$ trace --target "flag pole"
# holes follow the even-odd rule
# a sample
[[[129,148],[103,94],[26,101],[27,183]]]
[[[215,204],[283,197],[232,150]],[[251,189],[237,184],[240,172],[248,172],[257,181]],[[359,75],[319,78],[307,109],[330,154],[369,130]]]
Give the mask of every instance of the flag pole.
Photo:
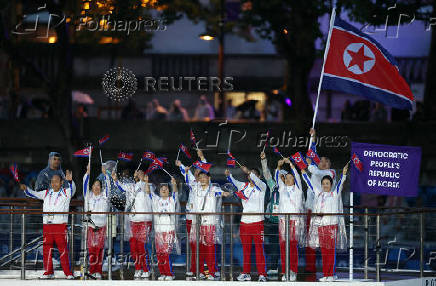
[[[101,148],[99,148],[99,152],[100,156],[101,165],[103,165],[102,154]]]
[[[312,123],[312,128],[314,128],[318,111],[319,105],[319,99],[321,91],[321,88],[323,80],[325,65],[326,60],[328,53],[330,45],[330,41],[336,15],[336,1],[334,1],[333,6],[330,22],[329,31],[325,49],[322,68],[319,82],[318,86],[317,95],[314,113]],[[313,140],[311,136],[308,148],[309,150]]]
[[[143,158],[141,158],[137,168],[136,171],[138,171],[142,163]]]
[[[263,151],[264,153],[267,144],[268,144],[269,135],[269,131],[268,129],[267,134],[266,141],[264,145],[262,153]]]
[[[172,178],[173,177],[168,171],[163,168],[161,169],[166,173]]]
[[[179,146],[178,151],[176,161],[178,161],[180,152],[180,148]]]
[[[354,258],[353,247],[353,234],[354,236],[353,229],[354,225],[353,221],[354,219],[354,215],[353,217],[354,210],[353,205],[354,207],[353,198],[354,193],[351,190],[350,192],[350,198],[349,196],[350,204],[350,226],[349,230],[350,242],[349,248],[350,246],[349,263],[349,280],[352,281],[353,281],[353,262]]]

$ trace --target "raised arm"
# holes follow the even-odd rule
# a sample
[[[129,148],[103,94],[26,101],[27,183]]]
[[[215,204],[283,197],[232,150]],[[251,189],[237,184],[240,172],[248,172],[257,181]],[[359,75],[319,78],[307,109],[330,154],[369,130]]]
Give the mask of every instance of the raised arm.
[[[272,179],[272,175],[271,172],[268,167],[267,160],[265,152],[261,152],[260,156],[261,160],[261,163],[263,175],[264,177],[267,181]]]
[[[316,189],[314,187],[310,177],[306,172],[305,170],[302,170],[302,173],[303,179],[305,182],[307,186],[310,191],[315,193],[316,191]]]
[[[275,171],[275,180],[279,187],[279,191],[283,190],[284,185],[285,186],[283,181],[282,180],[280,176],[280,171],[284,163],[284,160],[282,159],[278,161],[276,170]]]
[[[258,177],[252,172],[251,171],[249,175],[250,177],[250,178],[254,183],[260,190],[260,191],[265,192],[267,188],[266,184]]]
[[[348,169],[348,164],[346,164],[343,169],[343,172],[341,177],[338,182],[336,186],[336,193],[340,195],[342,191],[344,182],[345,182]]]
[[[291,172],[295,179],[295,183],[298,188],[302,189],[301,177],[300,176],[297,170],[292,162],[289,158],[285,158],[285,162],[288,163],[291,169]]]
[[[228,169],[226,169],[225,172],[226,177],[228,181],[234,185],[237,189],[237,190],[241,190],[245,185],[246,184],[242,182],[235,179],[234,178]]]
[[[72,171],[68,170],[67,169],[65,179],[67,182],[69,192],[71,197],[74,196],[74,195],[76,191],[76,187],[74,181],[72,181]]]
[[[36,199],[43,200],[45,196],[46,192],[47,191],[43,191],[37,192],[33,190],[29,187],[23,184],[20,184],[20,188],[26,195],[27,196]]]
[[[87,165],[87,170],[83,177],[83,195],[85,200],[87,200],[87,196],[89,192],[89,183],[90,168],[90,164]]]

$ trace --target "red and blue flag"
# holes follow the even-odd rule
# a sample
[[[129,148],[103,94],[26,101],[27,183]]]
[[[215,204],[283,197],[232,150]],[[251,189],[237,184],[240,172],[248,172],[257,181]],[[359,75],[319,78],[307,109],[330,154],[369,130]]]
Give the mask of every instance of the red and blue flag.
[[[110,136],[108,135],[106,135],[100,139],[99,140],[99,146],[101,146],[105,143],[110,139]]]
[[[306,152],[307,157],[311,158],[313,162],[317,165],[320,163],[320,158],[316,152],[316,151],[311,148],[307,151],[307,154]]]
[[[291,156],[292,160],[293,160],[300,170],[303,170],[307,168],[307,164],[304,159],[301,153],[299,152],[298,152]]]
[[[206,163],[199,161],[197,161],[193,163],[193,166],[199,169],[204,172],[209,173],[209,171],[212,165],[211,163]]]
[[[408,84],[399,71],[397,62],[392,55],[371,37],[361,31],[338,17],[337,16],[331,29],[330,41],[327,43],[321,89],[326,90],[333,90],[349,94],[359,95],[398,109],[412,109],[412,104],[414,101],[414,97]]]
[[[156,155],[152,152],[146,151],[148,152],[144,152],[143,155],[143,159],[149,160],[150,161],[154,161],[156,159]]]
[[[117,158],[120,160],[124,161],[129,162],[133,160],[133,153],[129,153],[121,152],[119,153]]]
[[[190,160],[192,157],[187,148],[187,147],[182,144],[179,145],[179,150],[183,152],[186,156],[186,158],[187,156]]]
[[[15,163],[13,163],[10,167],[10,169],[9,167],[11,173],[13,177],[16,182],[20,182],[18,170],[17,164]]]
[[[354,165],[356,169],[360,172],[362,172],[364,168],[363,165],[362,161],[360,159],[355,152],[354,154],[353,152],[352,159],[353,165]]]
[[[283,156],[280,152],[277,147],[273,147],[273,152],[281,156],[282,158]]]
[[[92,147],[88,147],[77,151],[74,153],[73,154],[74,157],[81,157],[88,158],[90,155],[92,151]]]

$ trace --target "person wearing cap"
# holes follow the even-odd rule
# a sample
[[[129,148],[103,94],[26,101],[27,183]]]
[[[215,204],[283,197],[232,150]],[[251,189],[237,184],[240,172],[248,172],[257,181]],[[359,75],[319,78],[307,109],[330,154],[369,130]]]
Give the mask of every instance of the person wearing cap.
[[[303,194],[300,176],[288,157],[278,161],[277,168],[275,172],[275,181],[278,183],[280,196],[279,209],[279,214],[292,213],[300,213],[304,212]],[[286,221],[285,215],[280,215],[279,228],[279,235],[282,270],[282,281],[287,281],[286,272],[286,224],[289,223],[289,248],[290,270],[289,281],[296,281],[298,270],[298,245],[301,240],[302,242],[302,235],[304,232],[304,221],[302,216],[296,215],[289,215],[289,221]],[[289,164],[291,171],[290,173],[282,170],[285,163]]]
[[[254,241],[256,256],[256,263],[259,276],[258,281],[261,282],[266,282],[266,275],[267,277],[264,248],[264,215],[243,215],[245,214],[254,213],[264,213],[264,200],[267,187],[265,183],[260,178],[260,172],[254,168],[250,170],[246,167],[242,165],[241,170],[247,175],[248,181],[246,182],[242,182],[237,180],[233,177],[228,169],[225,170],[225,174],[229,182],[232,183],[237,190],[236,194],[241,200],[244,213],[241,217],[240,230],[240,235],[243,251],[243,271],[237,278],[238,281],[251,281],[251,252],[252,242]]]

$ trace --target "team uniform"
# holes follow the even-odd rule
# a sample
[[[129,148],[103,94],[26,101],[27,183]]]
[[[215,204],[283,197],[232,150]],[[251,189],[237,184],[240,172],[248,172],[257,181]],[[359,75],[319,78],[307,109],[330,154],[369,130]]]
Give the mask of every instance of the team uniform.
[[[172,263],[170,259],[170,254],[177,240],[176,235],[176,216],[167,214],[176,212],[176,206],[178,203],[178,196],[176,192],[173,192],[168,198],[164,199],[157,195],[152,191],[150,191],[149,197],[152,201],[152,208],[154,213],[160,213],[153,215],[154,228],[155,232],[155,243],[158,262],[158,266],[161,277],[160,280],[173,280],[174,274],[172,268]]]
[[[188,237],[190,237],[193,219],[195,218],[195,215],[190,214],[193,208],[194,202],[194,196],[191,192],[188,197],[188,201],[186,205],[186,229]],[[179,168],[180,168],[181,173],[184,178],[185,181],[188,186],[199,184],[196,179],[194,175],[192,174],[191,170],[185,171],[185,167],[182,163]],[[191,274],[196,272],[196,245],[195,241],[190,241],[191,257],[190,270]]]
[[[266,277],[266,269],[264,247],[264,215],[241,215],[240,232],[240,237],[243,249],[243,271],[238,279],[239,280],[251,280],[249,274],[251,271],[251,250],[253,239],[254,241],[256,256],[256,263],[259,276]],[[244,183],[234,179],[232,175],[227,177],[228,181],[232,183],[238,190],[236,193],[241,200],[243,208],[243,213],[264,213],[264,201],[266,189],[266,184],[253,173],[251,172],[249,176],[254,183],[252,187],[249,182]]]
[[[343,216],[330,215],[332,216],[313,216],[310,224],[308,236],[309,238],[309,246],[313,248],[321,248],[323,267],[324,278],[333,278],[335,271],[335,248],[342,249],[346,247],[346,234]],[[314,184],[314,179],[309,177],[306,173],[302,175],[308,187],[308,191],[314,193],[314,213],[322,214],[329,213],[342,213],[343,209],[341,197],[341,193],[343,188],[343,184],[346,178],[346,174],[342,176],[336,186],[332,187],[332,191],[328,192],[325,192]]]
[[[311,174],[312,181],[316,188],[321,189],[321,179],[326,175],[330,176],[335,183],[336,173],[333,169],[320,170],[317,166],[312,163],[312,164],[308,166],[308,170]],[[316,273],[316,250],[310,247],[308,242],[305,250],[306,254],[306,270],[309,272]],[[313,212],[314,204],[314,193],[309,191],[307,193],[306,204],[305,204],[307,211],[306,231],[308,233],[311,220],[311,213]]]
[[[68,214],[43,214],[43,263],[45,271],[42,278],[53,278],[54,273],[53,268],[52,254],[55,243],[60,253],[60,260],[63,271],[67,278],[70,279],[74,278],[71,269],[69,258],[69,253],[67,243],[67,232]],[[70,201],[75,192],[75,186],[69,180],[68,184],[68,188],[62,187],[57,193],[53,189],[49,189],[39,192],[34,191],[28,187],[25,191],[26,195],[32,198],[43,200],[43,212],[69,212]]]
[[[129,240],[131,253],[135,263],[135,273],[134,278],[137,279],[141,277],[144,278],[149,278],[149,255],[148,250],[146,247],[146,243],[151,234],[152,226],[152,214],[133,213],[128,215],[128,219],[130,224],[130,228],[131,236]],[[152,212],[152,202],[150,197],[145,193],[145,182],[139,181],[135,184],[131,183],[123,184],[117,182],[117,185],[122,191],[126,193],[126,210],[130,212]]]
[[[286,231],[286,224],[289,223],[289,247],[290,253],[289,257],[290,261],[290,268],[292,272],[289,279],[295,281],[298,270],[298,245],[302,238],[304,231],[304,221],[303,217],[296,215],[290,215],[288,222],[287,223],[285,216],[281,214],[279,224],[279,235],[282,269],[282,273],[286,273],[286,239],[285,235]],[[295,179],[294,185],[290,186],[285,185],[285,184],[280,177],[280,170],[275,170],[275,179],[279,186],[280,199],[279,204],[279,213],[302,213],[304,210],[302,186],[300,176],[295,168],[293,168],[292,173]]]
[[[91,275],[95,274],[97,278],[101,278],[106,233],[107,215],[105,214],[92,214],[92,212],[109,212],[109,207],[108,190],[110,189],[109,182],[109,177],[106,173],[104,184],[102,181],[101,191],[100,194],[96,195],[91,191],[89,189],[89,174],[85,174],[83,178],[83,189],[85,201],[85,212],[91,212],[90,218],[92,222],[88,227],[87,242],[89,257],[89,272]]]
[[[214,279],[217,272],[216,264],[215,247],[217,240],[217,231],[220,226],[220,220],[218,215],[200,215],[200,232],[198,236],[195,228],[191,230],[190,237],[190,243],[195,246],[198,238],[200,243],[199,260],[199,272],[204,274],[204,261],[206,262],[210,275],[210,279]],[[221,202],[220,198],[222,194],[222,189],[211,184],[204,188],[198,183],[190,184],[190,195],[193,199],[192,211],[200,213],[213,213],[217,212],[217,209]],[[192,219],[195,226],[196,224],[196,216]]]

